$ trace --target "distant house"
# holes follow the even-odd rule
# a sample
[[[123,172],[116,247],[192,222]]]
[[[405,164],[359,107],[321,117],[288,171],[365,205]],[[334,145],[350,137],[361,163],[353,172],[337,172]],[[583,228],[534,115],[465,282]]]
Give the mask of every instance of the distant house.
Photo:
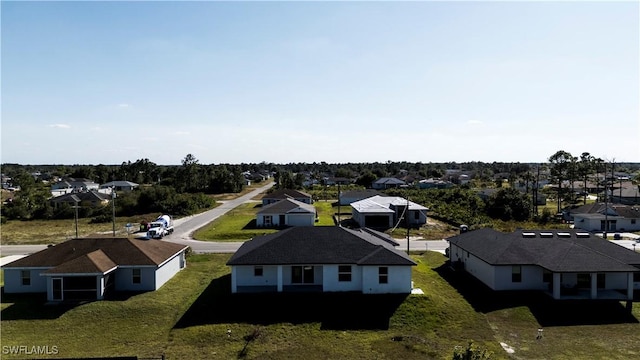
[[[372,188],[378,190],[382,190],[392,188],[396,188],[407,185],[406,184],[406,182],[402,180],[396,178],[390,177],[383,177],[372,182]]]
[[[391,228],[403,218],[408,219],[410,226],[417,226],[424,225],[427,220],[427,214],[428,208],[400,197],[389,197],[377,195],[362,200],[351,203],[352,211],[352,219],[358,223],[361,227],[378,228],[382,229]],[[408,213],[403,215],[406,208],[408,203]]]
[[[296,226],[313,226],[315,222],[317,215],[315,207],[312,205],[288,198],[265,206],[256,214],[256,226],[261,227],[273,227]]]
[[[99,189],[111,189],[116,191],[117,192],[122,191],[127,192],[132,191],[140,185],[129,181],[113,181],[101,185],[100,184]]]
[[[314,203],[310,194],[298,190],[288,189],[280,189],[268,194],[263,196],[262,201],[263,206],[271,204],[284,199],[291,199],[305,203],[310,204]]]
[[[603,239],[592,236],[588,233],[570,230],[544,230],[518,231],[511,233],[502,233],[489,228],[468,232],[449,238],[450,247],[449,251],[450,261],[454,268],[463,269],[493,290],[539,290],[547,293],[555,299],[601,299],[632,300],[634,289],[640,288],[640,254]]]
[[[65,203],[71,206],[94,207],[98,207],[103,206],[109,203],[111,196],[106,194],[101,193],[96,190],[92,190],[90,191],[69,193],[51,198],[50,202],[53,207],[56,207],[64,203]]]
[[[640,207],[636,206],[619,204],[607,204],[607,206],[603,203],[594,203],[581,206],[574,209],[566,210],[563,215],[573,221],[575,227],[583,230],[590,231],[640,231]]]
[[[115,292],[124,291],[152,291],[158,289],[178,272],[186,266],[185,253],[187,246],[167,242],[119,238],[82,238],[67,241],[2,266],[4,271],[5,293],[46,293],[48,301],[101,300]]]
[[[387,235],[363,229],[353,230],[341,227],[292,227],[277,233],[257,237],[244,243],[226,264],[231,267],[232,293],[259,292],[338,292],[351,291],[369,294],[392,293],[411,293],[411,267],[417,265],[407,254],[394,248],[394,242]]]
[[[99,185],[91,180],[86,179],[82,178],[65,178],[60,181],[52,185],[51,190],[53,195],[59,195],[67,193],[75,192],[79,192],[99,189]]]
[[[421,189],[433,189],[431,188],[440,189],[445,189],[449,188],[453,186],[453,183],[446,181],[445,181],[438,179],[431,178],[429,179],[424,179],[419,181],[417,186]]]
[[[379,191],[371,189],[364,190],[357,190],[341,192],[339,195],[339,201],[340,205],[349,205],[354,202],[358,201],[381,194]]]
[[[630,205],[640,205],[640,185],[635,185],[630,182],[625,182],[615,190],[611,191],[611,202],[613,202]]]

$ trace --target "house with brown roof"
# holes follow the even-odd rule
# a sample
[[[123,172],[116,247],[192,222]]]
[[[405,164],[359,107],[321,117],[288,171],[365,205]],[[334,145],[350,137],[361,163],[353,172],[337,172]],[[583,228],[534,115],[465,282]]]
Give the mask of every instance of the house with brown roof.
[[[84,238],[69,240],[2,266],[4,273],[4,293],[46,293],[49,301],[101,300],[116,292],[124,291],[139,292],[156,290],[186,266],[185,252],[189,246],[160,241],[120,238]]]
[[[488,228],[466,232],[448,239],[450,244],[449,251],[450,262],[453,267],[467,272],[493,290],[500,291],[539,290],[558,300],[569,299],[634,300],[634,289],[640,289],[640,254],[611,242],[579,230],[524,230],[511,233],[504,233]]]

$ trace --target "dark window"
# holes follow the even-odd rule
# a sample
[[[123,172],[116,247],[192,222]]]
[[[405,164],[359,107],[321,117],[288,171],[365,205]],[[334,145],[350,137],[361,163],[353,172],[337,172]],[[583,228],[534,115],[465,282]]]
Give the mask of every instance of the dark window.
[[[414,214],[414,218],[415,220],[419,220],[420,219],[420,215],[419,211],[415,211]]]
[[[597,276],[597,288],[600,289],[604,289],[605,287],[606,281],[606,277],[604,273],[598,273]]]
[[[292,266],[292,278],[291,282],[294,284],[314,284],[314,270],[313,266]]]
[[[522,280],[522,271],[521,266],[517,265],[519,266],[512,266],[512,282],[516,283],[520,283]]]
[[[633,281],[636,282],[640,282],[640,272],[634,272],[633,275]]]
[[[636,224],[636,219],[631,219],[631,224]]]
[[[140,284],[141,282],[141,269],[137,268],[133,268],[135,269],[132,269],[132,283],[135,284]]]
[[[546,283],[551,283],[553,279],[553,274],[549,270],[543,269],[543,282]]]
[[[379,267],[379,283],[382,284],[387,284],[388,282],[388,267]]]
[[[272,224],[272,216],[270,215],[266,216],[264,216],[264,222],[263,220],[264,226],[271,226]]]
[[[590,288],[591,284],[591,277],[589,273],[580,273],[578,274],[577,275],[577,288]]]
[[[340,265],[338,271],[338,280],[341,282],[350,282],[352,278],[352,267],[349,265]]]
[[[254,276],[258,277],[263,276],[263,267],[261,266],[255,266],[254,269]]]
[[[21,282],[23,286],[27,286],[31,285],[31,272],[28,270],[22,270],[21,273]]]

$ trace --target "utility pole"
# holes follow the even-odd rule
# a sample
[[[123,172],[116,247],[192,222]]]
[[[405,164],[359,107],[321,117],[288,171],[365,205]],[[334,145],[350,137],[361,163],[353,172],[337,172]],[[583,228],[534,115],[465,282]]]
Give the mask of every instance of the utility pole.
[[[338,188],[338,226],[341,227],[341,217],[340,219],[341,213],[341,196],[340,185],[340,181],[337,182]]]
[[[608,183],[607,179],[606,162],[604,164],[604,194],[605,210],[604,208],[605,214],[605,219],[604,226],[603,237],[606,241],[607,238],[608,222],[608,213],[607,192],[607,183]]]
[[[407,200],[405,214],[405,219],[407,230],[406,236],[407,242],[407,254],[409,254],[410,250],[409,227],[409,219],[408,214],[409,216],[409,197],[407,197]]]
[[[111,192],[112,202],[112,223],[113,237],[115,237],[115,201],[116,195],[115,188],[112,188],[112,194]]]

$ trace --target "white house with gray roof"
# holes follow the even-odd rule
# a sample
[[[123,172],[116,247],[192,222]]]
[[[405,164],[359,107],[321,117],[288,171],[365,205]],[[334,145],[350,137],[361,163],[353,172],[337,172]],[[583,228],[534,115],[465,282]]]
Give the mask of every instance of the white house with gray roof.
[[[362,227],[378,228],[382,229],[391,228],[401,220],[402,220],[405,227],[407,219],[411,227],[423,225],[427,222],[427,214],[428,208],[400,197],[394,197],[377,195],[362,200],[351,203],[352,211],[352,219]],[[408,204],[408,211],[405,215],[405,210]]]
[[[547,293],[555,299],[600,299],[633,300],[634,289],[640,289],[640,254],[585,232],[570,230],[526,230],[509,233],[503,233],[487,228],[460,234],[449,239],[450,246],[449,250],[450,262],[454,268],[463,269],[493,290],[539,290]]]
[[[243,244],[226,264],[231,267],[232,293],[255,292],[359,292],[367,294],[398,293],[411,293],[411,270],[416,264],[407,254],[394,248],[395,242],[388,235],[366,229],[355,230],[339,227],[318,226],[314,227],[292,227],[274,234],[257,237]]]
[[[256,226],[261,227],[273,227],[296,226],[313,226],[317,217],[315,206],[288,198],[285,199],[265,206],[256,215]]]

